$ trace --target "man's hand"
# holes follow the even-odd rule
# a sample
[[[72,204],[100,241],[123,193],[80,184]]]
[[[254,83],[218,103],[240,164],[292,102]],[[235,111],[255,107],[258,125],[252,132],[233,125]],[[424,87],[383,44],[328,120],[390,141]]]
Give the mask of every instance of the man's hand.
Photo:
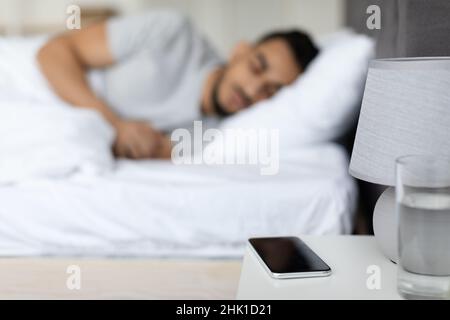
[[[134,159],[152,158],[157,156],[158,151],[161,147],[163,137],[161,133],[150,127],[146,122],[132,121],[121,121],[115,125],[117,132],[116,140],[114,146],[114,152],[117,157],[124,157]]]

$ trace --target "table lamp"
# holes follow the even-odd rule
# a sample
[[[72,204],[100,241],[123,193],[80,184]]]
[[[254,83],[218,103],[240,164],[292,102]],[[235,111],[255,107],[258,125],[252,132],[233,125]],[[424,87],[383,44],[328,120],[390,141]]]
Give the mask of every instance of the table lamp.
[[[379,198],[374,210],[373,225],[376,240],[382,252],[393,262],[397,261],[397,232],[395,204],[395,161],[397,157],[407,155],[429,155],[450,157],[450,57],[434,57],[430,58],[403,58],[374,60],[370,62],[361,110],[349,170],[353,177],[373,183],[390,186]]]

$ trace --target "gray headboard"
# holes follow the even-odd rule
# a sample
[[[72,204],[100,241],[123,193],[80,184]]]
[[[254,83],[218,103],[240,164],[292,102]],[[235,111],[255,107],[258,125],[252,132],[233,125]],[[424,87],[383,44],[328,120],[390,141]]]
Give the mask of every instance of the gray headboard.
[[[450,56],[450,0],[347,0],[346,7],[346,24],[358,32],[368,34],[374,37],[377,41],[377,58],[424,56]],[[366,23],[366,19],[370,16],[366,12],[367,7],[371,5],[378,5],[381,10],[381,30],[368,30]]]
[[[450,0],[346,0],[346,25],[358,32],[369,35],[377,41],[376,52],[377,58],[424,56],[450,56]],[[359,225],[363,224],[367,232],[372,232],[372,213],[377,199],[385,187],[358,181],[360,198],[359,211]],[[365,12],[370,5],[378,5],[381,10],[381,30],[368,30],[366,23],[369,14]],[[353,144],[355,129],[345,139],[350,151]]]

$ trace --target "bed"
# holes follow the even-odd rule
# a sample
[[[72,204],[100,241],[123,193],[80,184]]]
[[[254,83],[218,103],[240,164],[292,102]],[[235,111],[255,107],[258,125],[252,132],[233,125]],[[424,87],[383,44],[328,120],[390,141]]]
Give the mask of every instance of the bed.
[[[320,235],[351,233],[353,226],[353,215],[357,195],[354,180],[348,175],[348,156],[341,146],[327,139],[304,145],[295,152],[281,157],[278,175],[262,176],[258,167],[252,166],[176,165],[169,161],[141,161],[113,160],[108,150],[98,151],[111,143],[112,133],[95,115],[58,107],[48,105],[63,103],[49,91],[36,69],[33,57],[43,37],[32,43],[23,39],[0,41],[0,72],[4,77],[0,90],[0,135],[8,138],[0,141],[0,256],[113,256],[178,257],[238,257],[243,254],[247,239],[252,236],[306,234]],[[71,168],[74,158],[78,163],[89,160],[88,164]],[[356,86],[354,95],[359,95],[360,88]],[[98,160],[98,154],[105,155]],[[62,165],[55,167],[56,161]]]

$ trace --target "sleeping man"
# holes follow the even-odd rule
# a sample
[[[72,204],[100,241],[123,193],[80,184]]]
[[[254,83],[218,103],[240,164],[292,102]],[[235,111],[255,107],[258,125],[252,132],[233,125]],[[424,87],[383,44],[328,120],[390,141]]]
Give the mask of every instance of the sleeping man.
[[[60,35],[48,41],[38,52],[38,61],[42,72],[55,93],[69,104],[97,110],[116,130],[114,149],[116,156],[136,159],[147,158],[170,158],[171,142],[163,133],[208,116],[224,117],[233,114],[273,95],[281,88],[292,83],[305,69],[319,52],[309,37],[300,31],[278,32],[270,34],[253,44],[242,42],[236,46],[227,62],[223,61],[208,42],[194,29],[187,18],[172,12],[154,12],[136,16],[118,18]],[[95,71],[97,82],[91,76]]]

